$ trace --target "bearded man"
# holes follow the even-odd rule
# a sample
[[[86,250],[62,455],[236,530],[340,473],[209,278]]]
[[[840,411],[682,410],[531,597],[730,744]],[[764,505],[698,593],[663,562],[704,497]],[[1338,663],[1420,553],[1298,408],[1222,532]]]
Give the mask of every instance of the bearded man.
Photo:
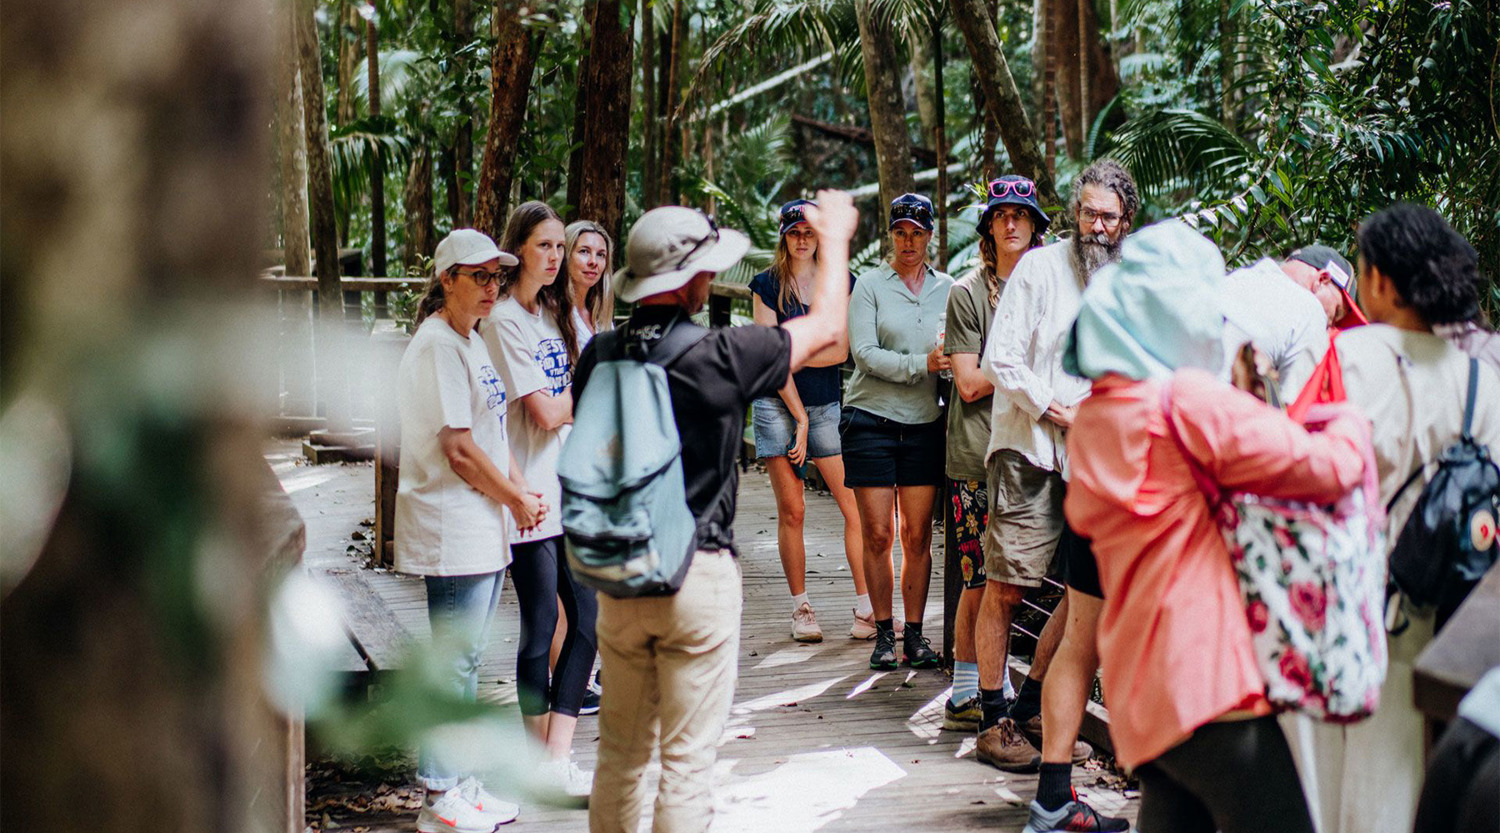
[[[986,460],[990,509],[985,544],[986,585],[976,633],[981,680],[981,729],[975,757],[1008,772],[1043,771],[1037,798],[1032,804],[1027,833],[1057,830],[1127,830],[1126,821],[1098,815],[1071,792],[1071,766],[1086,759],[1093,750],[1076,739],[1097,661],[1093,638],[1101,600],[1096,567],[1087,541],[1067,529],[1062,512],[1067,465],[1064,435],[1090,386],[1062,369],[1062,351],[1090,277],[1105,264],[1115,261],[1140,205],[1136,185],[1128,172],[1114,160],[1094,162],[1074,179],[1071,211],[1078,232],[1071,239],[1030,251],[1020,260],[999,300],[980,367],[996,388]],[[1069,591],[1041,633],[1033,662],[1013,705],[1001,695],[1012,615],[1027,589],[1040,586],[1056,556]],[[1042,695],[1042,679],[1047,678],[1047,698]]]

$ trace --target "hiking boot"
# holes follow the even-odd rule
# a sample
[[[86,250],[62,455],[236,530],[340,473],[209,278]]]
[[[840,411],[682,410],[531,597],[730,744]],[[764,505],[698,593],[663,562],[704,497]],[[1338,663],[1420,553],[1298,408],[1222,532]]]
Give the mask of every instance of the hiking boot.
[[[895,653],[895,631],[877,628],[877,632],[875,636],[875,644],[870,661],[870,667],[875,670],[889,671],[897,669],[897,661]]]
[[[873,617],[873,612],[867,615],[862,615],[855,609],[854,614],[854,620],[850,632],[850,638],[861,640],[868,640],[874,638],[876,634],[876,627]]]
[[[966,699],[960,703],[956,703],[950,698],[945,704],[942,728],[951,731],[974,732],[978,729],[982,714],[979,698],[975,696]]]
[[[903,635],[903,649],[906,663],[915,669],[923,669],[936,668],[940,665],[941,659],[937,653],[932,650],[929,640],[915,627],[909,627]]]
[[[1036,748],[1041,749],[1043,744],[1042,735],[1043,722],[1041,715],[1038,714],[1018,725],[1020,730],[1027,740]],[[1073,746],[1071,764],[1081,764],[1092,756],[1093,750],[1090,744],[1076,738]]]
[[[1129,820],[1102,815],[1078,798],[1075,790],[1072,800],[1056,810],[1047,812],[1037,801],[1030,802],[1028,821],[1022,833],[1124,833],[1132,829]]]
[[[794,641],[805,643],[820,643],[823,639],[823,633],[816,620],[815,613],[809,602],[802,602],[793,613],[793,622],[791,634]]]
[[[502,815],[482,811],[467,799],[458,786],[438,796],[429,803],[425,799],[418,816],[416,828],[419,833],[491,833],[499,826],[514,820],[515,815],[507,819]]]
[[[1002,771],[1018,773],[1031,773],[1040,770],[1041,754],[1021,733],[1012,719],[1003,717],[998,724],[980,732],[975,746],[978,761],[994,766]]]

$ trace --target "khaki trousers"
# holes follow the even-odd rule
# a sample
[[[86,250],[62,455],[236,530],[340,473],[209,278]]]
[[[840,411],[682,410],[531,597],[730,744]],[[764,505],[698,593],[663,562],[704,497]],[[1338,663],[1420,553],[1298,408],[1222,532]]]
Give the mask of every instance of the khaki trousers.
[[[597,632],[602,662],[601,683],[606,692],[601,700],[599,752],[589,811],[590,833],[636,833],[646,797],[645,771],[654,751],[659,751],[662,771],[652,825],[655,833],[696,833],[707,830],[713,815],[712,781],[717,745],[728,719],[736,678],[742,596],[739,564],[727,550],[697,552],[680,591],[671,597],[619,599],[600,594]]]

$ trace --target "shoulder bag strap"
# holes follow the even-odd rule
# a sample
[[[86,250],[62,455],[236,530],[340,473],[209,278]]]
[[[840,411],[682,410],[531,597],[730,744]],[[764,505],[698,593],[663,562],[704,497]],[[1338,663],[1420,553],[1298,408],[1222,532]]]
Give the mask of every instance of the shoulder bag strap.
[[[659,342],[651,348],[646,360],[663,367],[668,367],[709,334],[710,330],[696,324],[679,313],[668,326],[668,330]]]
[[[1479,376],[1479,367],[1477,358],[1470,357],[1469,362],[1469,370],[1466,402],[1461,436],[1465,443],[1472,443],[1472,422],[1475,409]]]

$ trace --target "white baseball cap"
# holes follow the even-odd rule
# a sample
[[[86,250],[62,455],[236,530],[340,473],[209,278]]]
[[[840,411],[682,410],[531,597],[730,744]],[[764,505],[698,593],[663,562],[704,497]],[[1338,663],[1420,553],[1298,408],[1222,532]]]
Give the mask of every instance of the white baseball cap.
[[[614,274],[618,299],[627,303],[682,287],[700,272],[723,272],[738,263],[750,247],[750,239],[739,231],[718,228],[708,216],[697,210],[679,206],[662,206],[646,212],[631,229],[626,246],[626,266]]]
[[[477,265],[498,259],[501,266],[516,266],[520,262],[514,255],[500,250],[489,236],[472,228],[453,229],[436,247],[434,258],[434,269],[436,274],[440,276],[456,265]]]

